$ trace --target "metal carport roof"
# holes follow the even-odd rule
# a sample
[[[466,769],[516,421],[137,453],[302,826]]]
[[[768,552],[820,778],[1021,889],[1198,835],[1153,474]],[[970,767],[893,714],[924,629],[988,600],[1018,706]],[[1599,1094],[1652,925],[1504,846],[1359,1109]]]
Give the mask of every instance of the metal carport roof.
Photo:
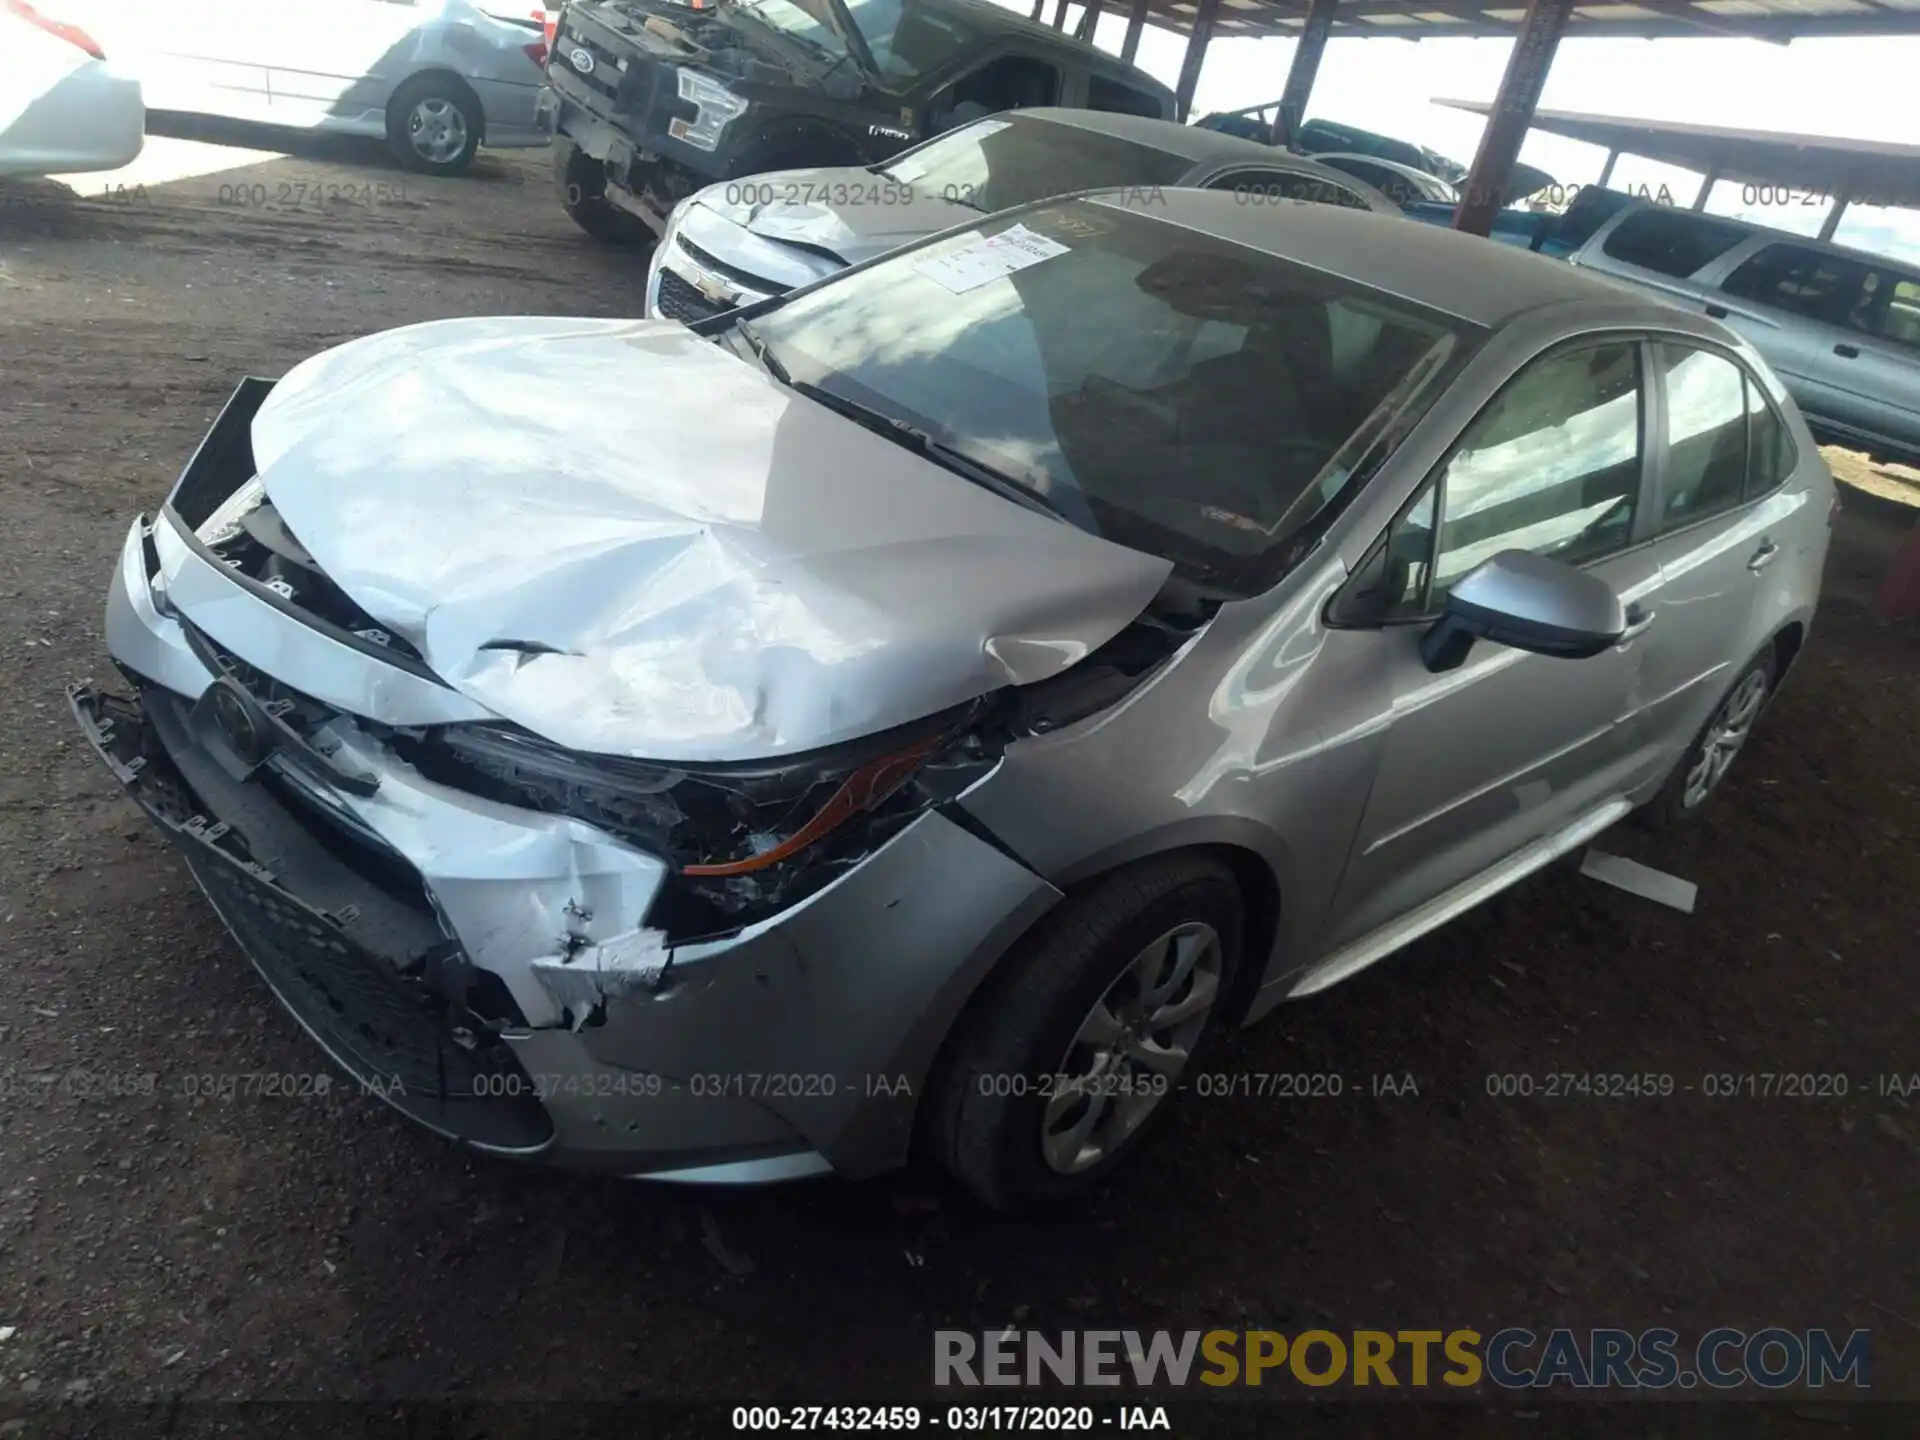
[[[1799,37],[1920,34],[1920,0],[1639,0],[1635,3],[1575,4],[1565,25],[1567,36],[1699,36],[1744,37],[1783,42]],[[1525,14],[1525,4],[1470,3],[1466,0],[1341,0],[1335,11],[1331,34],[1344,37],[1367,35],[1409,39],[1480,36],[1514,37]],[[1305,27],[1310,0],[1220,0],[1212,31],[1215,38],[1300,34]],[[1146,23],[1190,35],[1200,8],[1199,0],[1147,0]],[[1128,13],[1131,0],[1106,0],[1107,13]]]
[[[1528,122],[1535,129],[1741,183],[1779,185],[1814,194],[1845,195],[1857,203],[1920,206],[1920,145],[1718,127],[1666,121],[1536,109]],[[1492,112],[1491,103],[1442,99],[1435,103],[1484,116]]]

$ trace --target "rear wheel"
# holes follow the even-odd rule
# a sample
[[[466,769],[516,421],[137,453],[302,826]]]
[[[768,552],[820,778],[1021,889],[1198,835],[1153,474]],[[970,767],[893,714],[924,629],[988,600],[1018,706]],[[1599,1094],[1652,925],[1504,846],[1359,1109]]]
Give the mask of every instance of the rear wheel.
[[[972,1001],[933,1078],[923,1139],[931,1156],[994,1208],[1015,1211],[1073,1200],[1089,1192],[1138,1145],[1149,1123],[1165,1110],[1182,1076],[1220,1027],[1240,961],[1242,901],[1231,872],[1205,856],[1189,855],[1149,861],[1118,871],[1062,903]]]
[[[1703,728],[1656,796],[1643,810],[1645,821],[1658,830],[1694,822],[1718,787],[1747,741],[1774,685],[1776,665],[1771,645],[1750,660],[1727,689]]]
[[[394,94],[387,111],[388,144],[398,160],[409,168],[431,174],[456,175],[468,169],[479,147],[484,129],[484,112],[470,89],[455,76],[437,74],[420,76],[403,84]]]

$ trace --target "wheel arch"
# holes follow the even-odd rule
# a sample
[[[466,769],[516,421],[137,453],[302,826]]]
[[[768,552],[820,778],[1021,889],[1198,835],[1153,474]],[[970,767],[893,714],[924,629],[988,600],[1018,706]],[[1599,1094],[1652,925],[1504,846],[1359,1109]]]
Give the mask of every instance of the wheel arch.
[[[1795,618],[1774,634],[1771,640],[1775,662],[1775,689],[1784,680],[1791,666],[1803,648],[1807,632],[1806,622]]]

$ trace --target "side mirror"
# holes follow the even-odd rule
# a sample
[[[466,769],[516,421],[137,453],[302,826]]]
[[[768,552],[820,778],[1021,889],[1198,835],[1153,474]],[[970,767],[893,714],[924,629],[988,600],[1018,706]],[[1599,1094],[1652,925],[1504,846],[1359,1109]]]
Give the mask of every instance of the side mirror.
[[[1429,671],[1439,673],[1459,667],[1478,638],[1539,654],[1572,659],[1592,657],[1619,643],[1629,626],[1622,601],[1606,581],[1554,559],[1519,550],[1499,552],[1475,568],[1452,588],[1441,616],[1420,641],[1420,654]]]

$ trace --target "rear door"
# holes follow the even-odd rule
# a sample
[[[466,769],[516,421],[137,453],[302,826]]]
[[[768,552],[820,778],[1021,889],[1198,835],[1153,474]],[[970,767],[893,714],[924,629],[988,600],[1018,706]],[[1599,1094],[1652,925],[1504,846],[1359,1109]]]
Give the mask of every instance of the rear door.
[[[1707,311],[1743,333],[1777,371],[1809,418],[1847,431],[1873,433],[1873,405],[1861,391],[1861,368],[1850,363],[1861,355],[1861,334],[1847,323],[1865,304],[1872,271],[1868,266],[1814,246],[1782,241],[1763,243],[1731,270],[1719,285],[1720,303]]]
[[[1847,390],[1862,399],[1861,428],[1868,434],[1883,438],[1908,455],[1920,458],[1920,274],[1888,267],[1871,270],[1847,321],[1854,338],[1835,341],[1836,372]]]
[[[275,16],[273,45],[268,60],[275,123],[309,126],[331,119],[380,123],[393,90],[416,66],[425,30],[442,22],[438,0],[423,5],[414,0],[252,0]]]
[[[272,28],[259,0],[64,0],[55,13],[81,25],[97,38],[108,55],[140,78],[147,108],[258,121],[268,120],[269,92],[267,71],[260,54]]]
[[[1388,674],[1393,695],[1380,764],[1335,906],[1329,940],[1334,945],[1359,937],[1632,788],[1644,771],[1630,723],[1639,653],[1632,639],[1584,661],[1549,658],[1482,641],[1457,671],[1429,673],[1417,650],[1453,583],[1498,551],[1519,548],[1559,558],[1603,576],[1631,606],[1651,588],[1658,561],[1635,541],[1646,479],[1646,410],[1640,340],[1626,336],[1555,348],[1524,366],[1475,420],[1336,601],[1329,643],[1364,650],[1355,660]]]
[[[1786,495],[1779,488],[1796,464],[1793,441],[1760,382],[1730,351],[1670,338],[1653,345],[1653,460],[1644,534],[1658,566],[1657,580],[1641,603],[1647,621],[1633,703],[1637,744],[1654,770],[1664,771],[1693,738],[1735,673],[1773,629],[1765,604],[1770,569],[1795,542],[1804,496]]]

